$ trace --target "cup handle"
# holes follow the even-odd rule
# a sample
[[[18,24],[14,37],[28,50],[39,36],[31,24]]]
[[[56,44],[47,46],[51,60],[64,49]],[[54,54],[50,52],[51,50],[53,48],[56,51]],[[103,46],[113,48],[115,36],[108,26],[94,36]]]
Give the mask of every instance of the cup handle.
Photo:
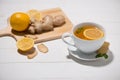
[[[71,37],[72,39],[72,34],[68,33],[64,33],[62,36],[62,40],[67,44],[71,46],[75,46],[74,42],[73,44],[65,40],[65,37]]]

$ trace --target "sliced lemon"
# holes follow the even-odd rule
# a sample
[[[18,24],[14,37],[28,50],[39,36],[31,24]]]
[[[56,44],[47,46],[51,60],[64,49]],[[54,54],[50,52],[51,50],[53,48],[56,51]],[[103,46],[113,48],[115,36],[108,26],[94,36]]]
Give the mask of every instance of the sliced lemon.
[[[27,12],[31,19],[38,20],[38,21],[42,19],[41,14],[38,10],[33,9],[31,10],[30,10]]]
[[[29,16],[31,16],[38,12],[36,9],[32,9],[27,12]]]
[[[25,38],[27,37],[23,38],[17,41],[17,44],[16,44],[19,50],[23,51],[27,51],[31,49],[34,45],[34,40],[30,38]]]
[[[85,29],[83,33],[84,37],[85,37],[90,40],[94,40],[102,38],[104,35],[103,31],[102,31],[99,29],[86,29],[86,31]]]

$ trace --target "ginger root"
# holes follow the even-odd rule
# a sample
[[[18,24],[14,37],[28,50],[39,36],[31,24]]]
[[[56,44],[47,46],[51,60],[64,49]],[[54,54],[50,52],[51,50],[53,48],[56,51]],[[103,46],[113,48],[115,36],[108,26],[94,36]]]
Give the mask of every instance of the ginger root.
[[[38,33],[42,33],[42,26],[43,26],[41,22],[35,22],[35,32]]]
[[[29,33],[34,34],[35,34],[35,30],[34,26],[30,25],[32,26],[29,26],[28,31]]]
[[[58,16],[53,17],[50,15],[45,15],[47,16],[43,17],[44,18],[40,21],[31,20],[31,23],[28,29],[28,32],[32,34],[38,33],[38,34],[43,32],[44,31],[49,31],[53,30],[54,27],[60,26],[64,24],[65,22],[65,17],[61,15],[56,15]]]
[[[60,26],[64,24],[65,22],[65,17],[61,15],[58,15],[54,17],[53,22],[53,24],[56,28],[56,26]]]
[[[45,31],[53,30],[53,17],[49,15],[46,15],[43,19],[43,24],[42,29]]]

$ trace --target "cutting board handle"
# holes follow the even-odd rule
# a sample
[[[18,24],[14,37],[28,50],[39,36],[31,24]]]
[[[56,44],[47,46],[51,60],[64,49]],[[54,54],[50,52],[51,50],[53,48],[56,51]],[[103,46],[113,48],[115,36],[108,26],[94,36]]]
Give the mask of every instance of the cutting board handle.
[[[6,27],[6,28],[0,30],[0,37],[7,36],[12,36],[11,32],[9,28],[10,27]]]

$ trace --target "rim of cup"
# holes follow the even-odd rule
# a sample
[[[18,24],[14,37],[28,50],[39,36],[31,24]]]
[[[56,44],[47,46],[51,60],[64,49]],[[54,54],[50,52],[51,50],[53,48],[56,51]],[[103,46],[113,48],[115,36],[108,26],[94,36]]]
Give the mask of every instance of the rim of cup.
[[[89,42],[94,41],[95,41],[105,38],[106,34],[106,32],[104,28],[100,25],[96,23],[92,22],[83,22],[81,23],[80,23],[76,25],[72,28],[72,33],[74,37],[80,40],[85,41],[91,41]],[[74,34],[74,32],[77,26],[77,29],[83,26],[84,25],[94,25],[94,26],[99,28],[99,29],[103,31],[104,35],[103,37],[98,39],[92,40],[87,40],[79,38]]]

